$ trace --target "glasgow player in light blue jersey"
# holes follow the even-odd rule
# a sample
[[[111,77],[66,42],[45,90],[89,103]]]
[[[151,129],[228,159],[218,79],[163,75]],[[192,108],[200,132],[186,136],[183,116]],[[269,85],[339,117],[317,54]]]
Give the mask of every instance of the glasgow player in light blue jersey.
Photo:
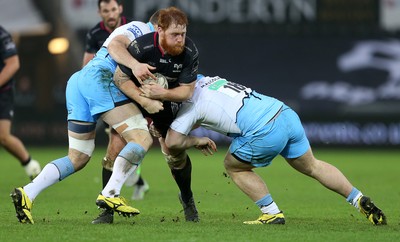
[[[335,167],[314,157],[308,140],[297,113],[282,102],[272,97],[266,96],[240,84],[232,82],[220,77],[206,77],[199,75],[193,96],[190,100],[183,103],[175,119],[171,125],[166,138],[166,145],[172,150],[186,149],[192,147],[198,148],[205,154],[213,154],[216,150],[216,145],[210,138],[189,136],[189,132],[194,128],[200,126],[234,138],[224,160],[225,169],[236,185],[260,208],[262,215],[256,220],[243,222],[247,224],[285,224],[285,216],[274,201],[265,183],[253,170],[255,168],[268,166],[277,155],[283,156],[290,165],[298,171],[317,180],[325,187],[345,197],[347,201],[359,210],[371,222],[376,225],[386,225],[386,218],[383,212],[375,206],[371,199],[365,196],[347,180],[345,176]]]

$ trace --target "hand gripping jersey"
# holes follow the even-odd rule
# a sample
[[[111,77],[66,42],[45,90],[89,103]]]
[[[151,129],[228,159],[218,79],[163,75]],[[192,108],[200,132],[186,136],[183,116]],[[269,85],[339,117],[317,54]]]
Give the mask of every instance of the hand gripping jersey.
[[[203,77],[198,80],[195,87],[194,95],[190,100],[183,102],[176,118],[171,125],[172,129],[180,133],[187,135],[195,125],[200,125],[208,129],[233,137],[244,135],[255,132],[262,127],[277,114],[282,107],[283,103],[277,99],[256,93],[255,91],[238,83],[230,82],[223,78],[217,77]]]

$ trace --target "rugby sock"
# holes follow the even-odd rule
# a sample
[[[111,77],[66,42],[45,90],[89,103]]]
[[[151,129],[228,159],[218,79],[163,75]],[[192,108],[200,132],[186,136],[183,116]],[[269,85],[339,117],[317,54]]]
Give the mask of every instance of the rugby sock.
[[[119,196],[121,188],[126,180],[136,169],[139,165],[143,159],[146,152],[140,145],[135,143],[129,142],[122,150],[116,159],[113,167],[113,171],[111,176],[108,182],[104,188],[101,193],[103,196],[110,197],[114,197]]]
[[[111,175],[112,175],[112,171],[109,170],[103,167],[102,172],[102,176],[103,190],[104,188],[110,179]]]
[[[278,207],[276,203],[273,200],[271,195],[269,194],[268,194],[259,200],[255,202],[260,209],[262,213],[271,214],[277,214],[281,212]]]
[[[363,195],[357,188],[353,187],[352,190],[349,195],[346,199],[346,201],[350,203],[352,205],[358,209],[359,209],[358,202],[357,202],[359,198]]]
[[[187,203],[193,195],[191,188],[191,177],[192,165],[189,156],[185,156],[187,157],[185,166],[181,169],[171,169],[171,172],[179,188],[181,193],[181,197],[183,201],[183,202]]]
[[[142,177],[141,175],[136,183],[136,185],[140,186],[144,185],[144,181]]]
[[[73,164],[67,156],[47,164],[40,173],[32,182],[28,184],[23,188],[28,197],[33,201],[39,193],[48,187],[60,181],[75,172],[74,171]]]

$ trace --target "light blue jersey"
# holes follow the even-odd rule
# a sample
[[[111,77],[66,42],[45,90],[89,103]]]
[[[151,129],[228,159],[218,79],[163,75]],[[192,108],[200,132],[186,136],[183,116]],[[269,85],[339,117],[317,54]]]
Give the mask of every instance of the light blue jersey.
[[[95,56],[85,67],[71,76],[67,84],[66,95],[68,115],[68,120],[71,120],[95,123],[101,114],[114,108],[117,103],[127,101],[128,97],[119,90],[115,85],[113,81],[113,77],[117,64],[110,56],[106,48],[111,40],[118,35],[123,35],[127,37],[132,41],[138,37],[151,32],[152,30],[148,24],[136,21],[132,21],[115,29]]]
[[[274,98],[260,94],[249,88],[237,83],[231,82],[219,77],[203,77],[197,81],[193,97],[189,100],[183,103],[174,121],[171,125],[171,129],[183,134],[187,135],[194,126],[199,125],[211,130],[233,137],[230,148],[230,152],[239,160],[243,162],[248,162],[257,167],[265,166],[269,165],[273,158],[280,154],[285,157],[290,158],[298,157],[304,154],[309,148],[309,144],[299,118],[296,113],[282,102]]]

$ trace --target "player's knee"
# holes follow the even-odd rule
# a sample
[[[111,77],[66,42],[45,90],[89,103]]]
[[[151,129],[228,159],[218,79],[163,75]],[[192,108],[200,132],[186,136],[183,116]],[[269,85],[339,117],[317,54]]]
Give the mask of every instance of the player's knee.
[[[166,161],[168,165],[171,169],[180,169],[184,167],[186,163],[187,155],[186,151],[183,151],[178,154],[171,155],[167,154],[163,151],[162,152]]]
[[[104,169],[111,171],[113,170],[114,160],[115,159],[110,159],[110,158],[106,156],[107,157],[103,157],[102,161],[102,165]]]
[[[91,157],[95,147],[95,143],[94,139],[84,140],[77,139],[73,137],[69,136],[69,148],[72,149],[76,150],[82,153],[88,155],[86,156]]]
[[[112,126],[118,133],[122,135],[126,132],[135,129],[139,129],[143,130],[148,131],[147,120],[140,114],[136,115],[135,115],[119,123],[115,124]]]

